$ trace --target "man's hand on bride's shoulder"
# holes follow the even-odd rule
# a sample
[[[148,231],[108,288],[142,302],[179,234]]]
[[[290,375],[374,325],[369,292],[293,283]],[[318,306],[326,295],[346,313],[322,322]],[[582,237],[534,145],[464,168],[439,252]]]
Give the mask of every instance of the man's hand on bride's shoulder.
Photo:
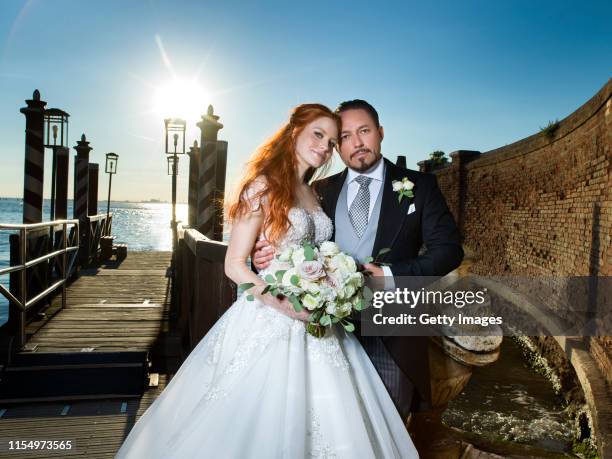
[[[258,271],[260,271],[268,267],[270,263],[274,257],[274,248],[265,240],[260,240],[256,242],[251,255],[252,263]]]

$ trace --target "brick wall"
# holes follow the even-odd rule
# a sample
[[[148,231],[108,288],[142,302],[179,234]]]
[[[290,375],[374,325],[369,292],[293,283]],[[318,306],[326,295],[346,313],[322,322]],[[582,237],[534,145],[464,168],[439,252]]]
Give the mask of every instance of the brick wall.
[[[474,255],[473,272],[483,275],[542,276],[612,276],[612,253],[610,249],[612,229],[612,187],[610,171],[612,136],[612,78],[593,98],[554,127],[504,147],[480,154],[468,151],[458,151],[451,154],[452,164],[434,173],[463,234],[466,251]],[[612,337],[590,338],[591,352],[612,385]],[[422,171],[428,167],[425,163],[420,163]]]

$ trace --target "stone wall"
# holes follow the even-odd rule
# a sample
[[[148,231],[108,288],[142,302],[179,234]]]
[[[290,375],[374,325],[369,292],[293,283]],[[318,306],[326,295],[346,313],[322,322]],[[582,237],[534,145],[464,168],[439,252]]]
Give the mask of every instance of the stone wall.
[[[612,78],[594,97],[565,119],[536,134],[512,144],[488,152],[458,151],[451,154],[452,163],[441,169],[433,171],[461,230],[466,250],[475,260],[470,270],[480,275],[537,276],[612,276],[611,230],[612,226],[612,191],[610,170],[612,137]],[[590,351],[609,384],[612,384],[612,337],[596,337],[589,340]],[[427,171],[429,162],[419,163],[421,170]],[[555,301],[549,307],[555,308]]]

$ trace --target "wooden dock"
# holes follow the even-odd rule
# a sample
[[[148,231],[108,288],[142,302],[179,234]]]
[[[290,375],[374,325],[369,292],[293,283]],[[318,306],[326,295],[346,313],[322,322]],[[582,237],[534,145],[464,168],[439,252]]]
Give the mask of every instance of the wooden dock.
[[[168,381],[168,375],[159,375],[159,386],[150,388],[140,399],[112,399],[58,403],[50,403],[26,404],[0,408],[0,437],[1,441],[0,458],[30,458],[69,457],[95,459],[113,458],[120,446],[138,419],[164,389]],[[56,451],[7,450],[9,440],[71,440],[72,449]]]
[[[172,371],[165,371],[168,357],[176,368],[182,359],[179,340],[168,332],[170,328],[171,285],[170,268],[171,252],[131,252],[122,262],[111,260],[98,267],[81,270],[79,278],[68,287],[67,306],[60,310],[61,298],[55,298],[41,320],[28,324],[26,330],[29,337],[26,350],[19,353],[23,357],[66,354],[95,357],[96,353],[113,353],[120,355],[142,352],[150,356],[154,385],[146,388],[141,396],[112,396],[93,399],[89,396],[43,401],[34,400],[0,404],[0,457],[77,457],[100,458],[113,457],[136,421],[161,392],[172,375]],[[71,440],[73,449],[56,451],[8,450],[9,440]]]
[[[36,352],[64,352],[88,349],[95,351],[149,350],[160,334],[168,331],[171,280],[169,272],[171,252],[131,252],[120,264],[111,260],[96,268],[82,269],[78,280],[68,288],[67,307],[56,312],[61,302],[59,297],[53,301],[54,308],[49,312],[49,316],[55,313],[51,320],[43,320],[29,324],[25,332],[31,336],[28,341],[29,348],[37,345]]]

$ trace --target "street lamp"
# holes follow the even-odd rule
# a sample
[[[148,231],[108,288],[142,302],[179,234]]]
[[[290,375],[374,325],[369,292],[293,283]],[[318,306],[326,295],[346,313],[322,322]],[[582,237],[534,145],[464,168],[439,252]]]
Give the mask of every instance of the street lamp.
[[[57,148],[67,148],[68,140],[68,122],[69,114],[61,109],[53,108],[45,109],[44,116],[45,133],[44,136],[44,147],[52,149],[52,175],[51,180],[52,184],[50,210],[50,220],[53,221],[55,216],[56,173],[57,161]]]
[[[109,214],[110,216],[110,202],[112,179],[112,175],[117,173],[118,154],[110,152],[105,155],[106,157],[105,172],[109,174],[108,200],[107,201],[107,209],[106,228],[105,235],[109,236],[111,233],[111,228]]]
[[[173,243],[173,251],[176,250],[176,196],[178,165],[178,155],[185,154],[185,141],[186,121],[178,118],[169,118],[164,120],[165,128],[165,152],[168,157],[168,174],[172,176],[172,215]]]
[[[168,175],[172,176],[174,175],[178,175],[178,158],[175,160],[174,156],[168,156],[167,159],[168,171]]]

